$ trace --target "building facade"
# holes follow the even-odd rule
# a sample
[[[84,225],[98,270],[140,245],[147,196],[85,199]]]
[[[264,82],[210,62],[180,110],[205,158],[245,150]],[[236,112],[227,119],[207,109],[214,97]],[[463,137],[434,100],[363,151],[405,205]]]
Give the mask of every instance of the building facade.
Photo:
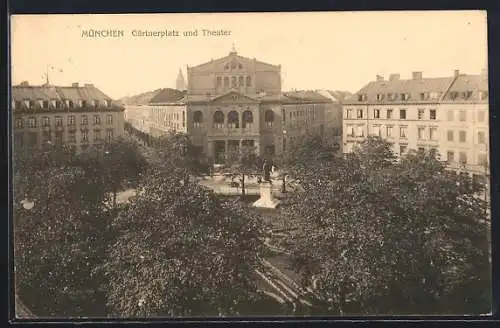
[[[411,79],[401,80],[399,74],[392,74],[387,81],[378,75],[376,80],[369,83],[344,103],[343,139],[344,152],[351,152],[356,145],[370,135],[381,137],[393,142],[395,153],[401,155],[412,149],[434,149],[442,160],[448,161],[450,167],[467,171],[479,180],[489,175],[488,80],[486,72],[476,75],[461,74],[457,69],[451,77],[435,78],[424,78],[421,72],[414,72]]]
[[[136,129],[140,131],[148,134],[150,133],[149,112],[149,106],[145,105],[125,105],[124,117],[125,121],[129,123]]]
[[[192,143],[202,154],[210,158],[216,163],[222,163],[228,152],[246,146],[253,147],[260,156],[273,156],[281,154],[288,146],[309,131],[324,135],[325,125],[325,113],[332,105],[332,100],[315,92],[293,92],[283,93],[281,89],[281,67],[238,55],[234,49],[227,56],[192,67],[187,66],[187,91],[180,97],[174,92],[160,100],[152,98],[150,105],[151,133],[155,136],[172,131],[184,132],[189,135]]]
[[[93,145],[100,145],[124,134],[124,108],[114,103],[112,99],[91,84],[80,86],[77,82],[70,86],[55,86],[51,85],[31,86],[26,81],[12,88],[13,132],[14,151],[36,149],[48,144],[61,145],[67,145],[78,151]]]

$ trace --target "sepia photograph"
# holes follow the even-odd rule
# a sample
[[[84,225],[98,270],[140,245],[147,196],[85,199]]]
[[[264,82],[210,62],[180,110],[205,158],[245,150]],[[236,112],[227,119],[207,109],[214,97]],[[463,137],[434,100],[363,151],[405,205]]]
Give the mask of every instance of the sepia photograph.
[[[149,14],[70,14],[14,15],[10,16],[11,137],[13,285],[16,318],[29,320],[94,318],[124,319],[179,318],[303,317],[492,315],[492,298],[487,11],[409,11]]]

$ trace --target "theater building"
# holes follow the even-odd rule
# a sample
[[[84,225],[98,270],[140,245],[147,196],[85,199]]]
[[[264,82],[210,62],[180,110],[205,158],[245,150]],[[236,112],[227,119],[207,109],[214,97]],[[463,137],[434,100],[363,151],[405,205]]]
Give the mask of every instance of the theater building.
[[[187,66],[187,88],[185,92],[168,91],[162,97],[158,96],[149,103],[151,133],[157,136],[174,130],[188,134],[194,146],[199,148],[199,152],[212,159],[216,163],[222,163],[228,152],[244,146],[252,146],[260,156],[273,156],[281,154],[288,146],[309,131],[324,135],[325,128],[325,112],[332,104],[331,100],[314,92],[291,92],[283,93],[281,87],[281,66],[263,62],[256,59],[240,56],[234,49],[227,56],[192,67]]]

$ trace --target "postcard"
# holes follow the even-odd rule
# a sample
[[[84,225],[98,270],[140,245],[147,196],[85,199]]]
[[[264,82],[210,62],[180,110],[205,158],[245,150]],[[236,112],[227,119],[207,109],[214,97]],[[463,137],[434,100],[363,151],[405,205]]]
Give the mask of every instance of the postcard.
[[[486,11],[376,11],[367,12],[331,12],[75,15],[11,15],[11,102],[13,233],[15,302],[17,319],[89,318],[245,318],[311,316],[339,318],[348,316],[489,315],[492,308],[490,213],[489,106]]]

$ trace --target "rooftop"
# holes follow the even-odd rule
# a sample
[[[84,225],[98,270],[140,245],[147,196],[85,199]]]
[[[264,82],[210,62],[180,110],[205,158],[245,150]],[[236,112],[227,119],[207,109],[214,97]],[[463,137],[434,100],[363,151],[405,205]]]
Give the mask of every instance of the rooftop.
[[[412,72],[412,79],[400,79],[400,74],[391,74],[387,81],[382,76],[377,76],[375,81],[371,81],[357,92],[344,102],[350,104],[365,103],[383,103],[406,102],[410,103],[415,102],[437,102],[448,98],[451,92],[471,92],[475,95],[480,91],[488,91],[487,77],[484,75],[475,75],[461,74],[457,69],[452,76],[446,77],[440,77],[424,78],[422,72]],[[475,100],[479,100],[476,96]]]
[[[105,100],[112,101],[112,99],[92,84],[85,84],[82,86],[77,83],[74,83],[70,86],[40,85],[29,85],[26,81],[20,84],[12,87],[12,96],[15,101],[32,100],[70,100],[74,101],[83,100]]]

